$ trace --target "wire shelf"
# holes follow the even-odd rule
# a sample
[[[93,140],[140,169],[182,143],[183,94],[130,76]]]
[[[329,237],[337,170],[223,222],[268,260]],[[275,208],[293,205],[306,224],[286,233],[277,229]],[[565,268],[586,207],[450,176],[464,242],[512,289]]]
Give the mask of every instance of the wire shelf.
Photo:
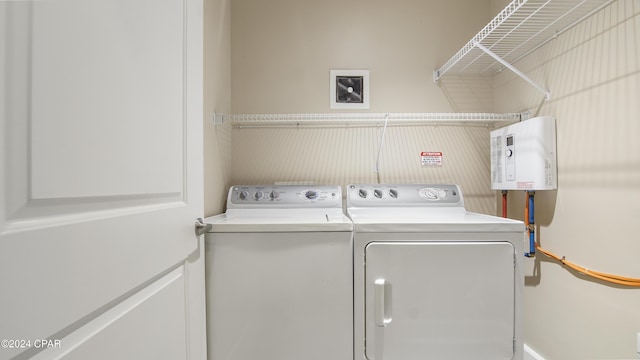
[[[330,113],[326,114],[237,114],[229,116],[233,126],[238,128],[257,127],[288,127],[311,126],[315,127],[332,126],[379,126],[386,121],[390,125],[407,125],[443,124],[464,125],[475,124],[484,126],[499,123],[509,123],[520,121],[524,115],[520,113],[508,113],[504,114],[486,113]]]
[[[434,72],[434,82],[438,80],[447,73],[460,75],[467,74],[493,75],[503,69],[504,65],[477,45],[478,43],[508,63],[512,64],[606,6],[616,0],[514,0],[504,9],[472,39],[439,69]]]

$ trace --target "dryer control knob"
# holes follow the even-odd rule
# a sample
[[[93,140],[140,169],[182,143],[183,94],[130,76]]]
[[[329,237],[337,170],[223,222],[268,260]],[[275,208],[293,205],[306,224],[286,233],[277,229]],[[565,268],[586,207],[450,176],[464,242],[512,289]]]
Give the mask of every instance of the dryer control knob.
[[[377,189],[375,189],[374,192],[374,196],[378,198],[382,198],[382,196],[383,194],[381,190]]]
[[[246,200],[248,198],[249,194],[247,191],[241,191],[238,196],[240,200]]]
[[[309,190],[305,193],[305,197],[310,200],[312,200],[317,199],[318,195],[319,194],[315,191],[313,190]]]

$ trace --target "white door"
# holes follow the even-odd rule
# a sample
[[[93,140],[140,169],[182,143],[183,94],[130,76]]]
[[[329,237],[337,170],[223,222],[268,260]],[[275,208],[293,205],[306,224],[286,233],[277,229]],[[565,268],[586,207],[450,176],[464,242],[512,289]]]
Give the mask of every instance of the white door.
[[[398,360],[430,359],[449,360],[475,359],[482,360],[510,360],[514,355],[515,323],[515,249],[510,242],[373,242],[366,247],[365,278],[366,294],[365,307],[366,355],[369,360],[393,359]]]
[[[202,214],[202,0],[47,0],[0,2],[0,218],[0,359],[205,359],[204,290],[202,240],[194,232],[194,220]]]

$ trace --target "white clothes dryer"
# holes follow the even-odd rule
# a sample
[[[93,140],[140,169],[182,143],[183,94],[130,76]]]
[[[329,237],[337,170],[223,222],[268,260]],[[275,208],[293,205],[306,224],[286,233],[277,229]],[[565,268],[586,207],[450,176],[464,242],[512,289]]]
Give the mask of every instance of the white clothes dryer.
[[[521,360],[523,355],[522,320],[523,273],[521,268],[525,228],[523,222],[465,211],[462,190],[456,185],[349,185],[347,189],[347,213],[354,223],[354,313],[355,359],[380,360],[386,359],[403,360],[431,359],[444,360]]]
[[[253,186],[234,186],[229,190],[225,214],[204,219],[212,227],[205,240],[205,265],[207,300],[208,358],[216,360],[301,360],[353,360],[353,306],[352,223],[343,213],[342,194],[340,186]]]

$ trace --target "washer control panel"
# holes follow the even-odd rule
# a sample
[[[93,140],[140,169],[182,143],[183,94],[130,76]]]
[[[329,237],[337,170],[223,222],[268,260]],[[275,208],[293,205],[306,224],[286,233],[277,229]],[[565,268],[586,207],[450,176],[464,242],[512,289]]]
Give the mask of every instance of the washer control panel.
[[[458,185],[452,184],[402,184],[398,185],[382,184],[352,184],[347,186],[347,206],[361,206],[365,207],[372,206],[419,206],[423,207],[436,206],[464,206],[462,194]]]
[[[294,185],[237,185],[230,188],[227,201],[227,208],[250,207],[276,207],[280,206],[293,207],[314,207],[316,204],[322,207],[342,207],[342,192],[340,186],[324,185],[320,186]]]

